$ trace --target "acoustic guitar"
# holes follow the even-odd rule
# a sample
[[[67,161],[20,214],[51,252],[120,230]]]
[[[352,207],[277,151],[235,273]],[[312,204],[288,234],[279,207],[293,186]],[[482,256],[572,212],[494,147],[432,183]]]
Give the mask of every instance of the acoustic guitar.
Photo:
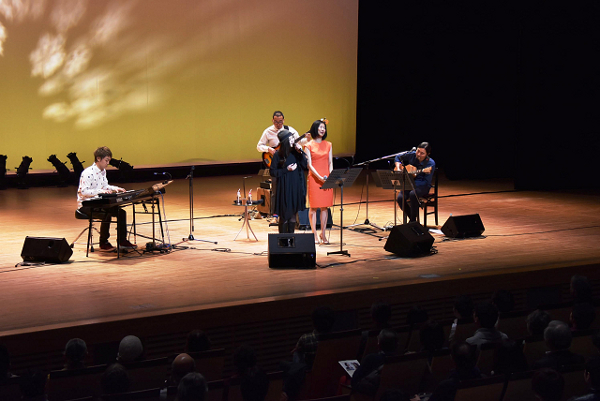
[[[273,155],[268,152],[263,152],[262,155],[262,159],[264,164],[266,168],[270,168],[273,156]],[[296,139],[296,143],[297,142],[303,139],[308,133],[303,134],[303,135]],[[273,148],[276,150],[277,152],[280,148],[280,144]]]

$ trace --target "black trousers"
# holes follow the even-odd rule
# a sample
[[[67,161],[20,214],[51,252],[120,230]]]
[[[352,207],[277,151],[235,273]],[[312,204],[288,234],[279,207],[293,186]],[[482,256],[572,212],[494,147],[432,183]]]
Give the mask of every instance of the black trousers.
[[[102,220],[100,232],[100,243],[107,243],[110,236],[110,224],[113,217],[117,217],[118,221],[117,227],[118,233],[118,237],[120,237],[120,241],[126,240],[127,232],[126,211],[122,208],[116,207],[100,209],[94,209],[92,214],[92,208],[85,207],[78,209],[83,213],[89,216],[91,214],[93,219]]]
[[[416,221],[419,212],[419,208],[418,197],[423,197],[429,193],[429,188],[425,186],[416,186],[415,188],[416,192],[412,190],[410,191],[400,191],[398,196],[397,201],[401,209],[406,211],[407,216],[411,222]]]
[[[278,227],[279,234],[280,233],[294,233],[295,229],[296,221],[296,215],[293,216],[293,217],[288,220],[284,221],[281,216],[279,216]]]

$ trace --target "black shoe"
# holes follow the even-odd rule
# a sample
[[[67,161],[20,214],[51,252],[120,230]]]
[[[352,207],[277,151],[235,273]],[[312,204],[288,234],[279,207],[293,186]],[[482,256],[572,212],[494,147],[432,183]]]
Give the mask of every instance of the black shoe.
[[[116,250],[115,249],[115,247],[107,241],[100,244],[100,250],[108,252]]]

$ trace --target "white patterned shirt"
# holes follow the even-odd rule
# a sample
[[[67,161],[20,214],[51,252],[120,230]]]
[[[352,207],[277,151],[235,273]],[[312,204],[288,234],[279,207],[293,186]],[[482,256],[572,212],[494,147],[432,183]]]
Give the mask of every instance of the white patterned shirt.
[[[77,198],[78,208],[82,208],[82,201],[95,196],[101,193],[123,189],[117,186],[109,185],[106,176],[106,170],[100,170],[95,163],[93,165],[87,168],[81,173],[78,191],[77,192]]]

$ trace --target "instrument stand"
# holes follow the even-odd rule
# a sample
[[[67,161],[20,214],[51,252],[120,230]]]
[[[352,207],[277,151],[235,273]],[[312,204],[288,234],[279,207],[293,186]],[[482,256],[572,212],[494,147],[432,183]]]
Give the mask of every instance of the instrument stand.
[[[397,225],[397,200],[398,184],[402,182],[402,189],[406,188],[406,181],[410,182],[413,178],[407,173],[398,171],[382,170],[377,170],[376,173],[379,181],[383,189],[393,189],[394,193],[394,226]],[[406,221],[406,212],[407,211],[403,210],[404,218]],[[380,242],[383,239],[387,239],[387,236],[380,238]],[[414,185],[413,183],[408,185]]]
[[[363,232],[371,229],[371,227],[381,231],[385,231],[385,229],[379,226],[374,223],[370,222],[369,217],[369,164],[374,160],[370,160],[354,165],[359,166],[365,165],[367,173],[366,180],[366,217],[364,222],[347,226],[347,228],[350,228],[358,232]],[[360,226],[368,226],[365,228],[354,228]]]
[[[343,232],[344,228],[343,221],[343,194],[344,186],[351,187],[362,170],[362,168],[351,168],[346,169],[337,169],[333,170],[320,189],[329,189],[337,187],[340,187],[341,191],[340,206],[340,251],[327,252],[327,256],[335,254],[342,255],[350,257],[351,255],[347,251],[343,249]],[[321,222],[321,224],[326,224],[326,222]]]
[[[190,174],[185,178],[189,180],[189,201],[190,219],[189,217],[190,223],[190,232],[188,237],[182,239],[182,242],[189,241],[195,241],[206,242],[214,244],[218,242],[209,240],[199,239],[194,238],[193,234],[194,230],[194,204],[193,199],[194,195],[193,184],[193,173],[195,169],[195,166],[191,166]]]

